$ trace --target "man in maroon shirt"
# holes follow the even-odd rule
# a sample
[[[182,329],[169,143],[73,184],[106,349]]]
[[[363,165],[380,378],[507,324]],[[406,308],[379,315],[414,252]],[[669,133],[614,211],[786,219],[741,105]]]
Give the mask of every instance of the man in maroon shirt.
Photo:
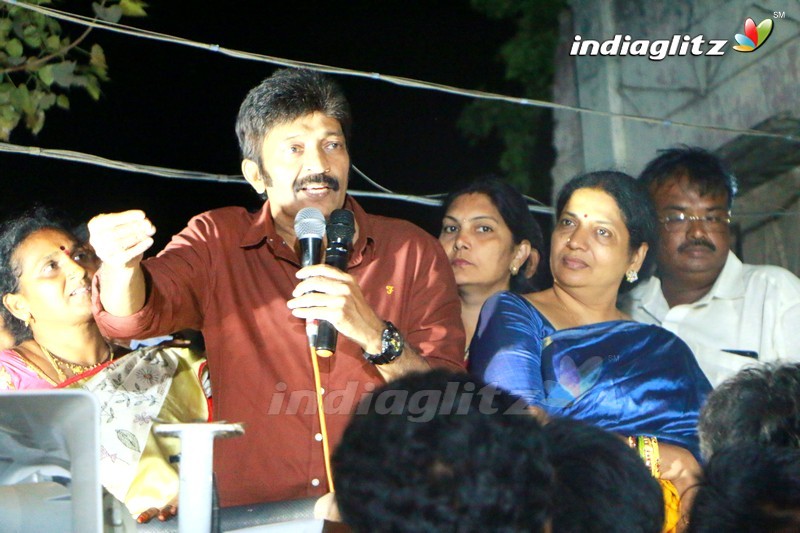
[[[216,443],[215,466],[222,505],[228,506],[320,495],[331,489],[328,483],[312,362],[305,329],[306,319],[328,320],[340,334],[335,356],[318,359],[328,441],[335,447],[360,399],[380,384],[412,371],[437,366],[462,368],[464,337],[457,292],[451,268],[437,240],[409,222],[367,214],[346,192],[350,163],[347,145],[350,126],[350,109],[339,87],[328,78],[310,70],[280,70],[249,92],[241,106],[237,122],[243,174],[256,191],[269,197],[258,213],[235,207],[213,210],[194,217],[157,257],[142,261],[142,254],[152,245],[155,229],[142,211],[99,215],[90,222],[91,243],[104,263],[94,281],[95,315],[105,335],[115,338],[145,338],[186,328],[201,329],[205,338],[213,391],[215,419],[245,423],[245,436]],[[294,218],[303,207],[317,207],[327,218],[335,209],[346,208],[354,212],[356,231],[346,273],[324,264],[300,268]]]

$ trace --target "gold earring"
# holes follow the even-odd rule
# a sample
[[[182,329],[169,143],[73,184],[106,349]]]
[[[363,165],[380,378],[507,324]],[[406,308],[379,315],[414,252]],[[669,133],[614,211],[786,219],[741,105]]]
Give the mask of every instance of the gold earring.
[[[627,271],[625,277],[626,275],[626,280],[630,283],[635,283],[638,279],[638,272],[632,269],[628,271]]]
[[[517,275],[519,269],[517,266],[513,265],[512,266],[510,270],[512,275]]]
[[[29,329],[29,325],[32,318],[32,317],[29,313],[28,315],[23,321],[24,324],[26,329]]]

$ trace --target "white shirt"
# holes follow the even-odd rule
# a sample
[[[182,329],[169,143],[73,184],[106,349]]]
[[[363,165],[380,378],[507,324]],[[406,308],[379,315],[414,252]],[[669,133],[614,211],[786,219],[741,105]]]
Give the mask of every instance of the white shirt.
[[[678,305],[670,309],[661,289],[660,279],[654,277],[641,284],[623,297],[620,307],[637,321],[659,325],[671,331],[687,343],[695,354],[700,366],[714,387],[746,366],[766,361],[800,361],[800,279],[787,270],[776,266],[744,264],[730,251],[724,267],[708,294],[693,303]]]

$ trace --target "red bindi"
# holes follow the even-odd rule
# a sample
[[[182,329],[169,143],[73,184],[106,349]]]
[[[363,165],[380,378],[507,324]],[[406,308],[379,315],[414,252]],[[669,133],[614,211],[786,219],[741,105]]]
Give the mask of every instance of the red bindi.
[[[584,214],[584,216],[583,214],[584,218],[588,218],[588,214]]]

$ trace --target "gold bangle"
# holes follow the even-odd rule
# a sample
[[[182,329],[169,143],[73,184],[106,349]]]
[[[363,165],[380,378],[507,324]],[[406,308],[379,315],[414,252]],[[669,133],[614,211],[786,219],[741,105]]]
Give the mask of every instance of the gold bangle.
[[[655,478],[660,478],[660,455],[658,443],[658,439],[653,436],[641,435],[637,437],[637,445],[638,453],[645,463],[646,467],[650,470],[651,475]]]

